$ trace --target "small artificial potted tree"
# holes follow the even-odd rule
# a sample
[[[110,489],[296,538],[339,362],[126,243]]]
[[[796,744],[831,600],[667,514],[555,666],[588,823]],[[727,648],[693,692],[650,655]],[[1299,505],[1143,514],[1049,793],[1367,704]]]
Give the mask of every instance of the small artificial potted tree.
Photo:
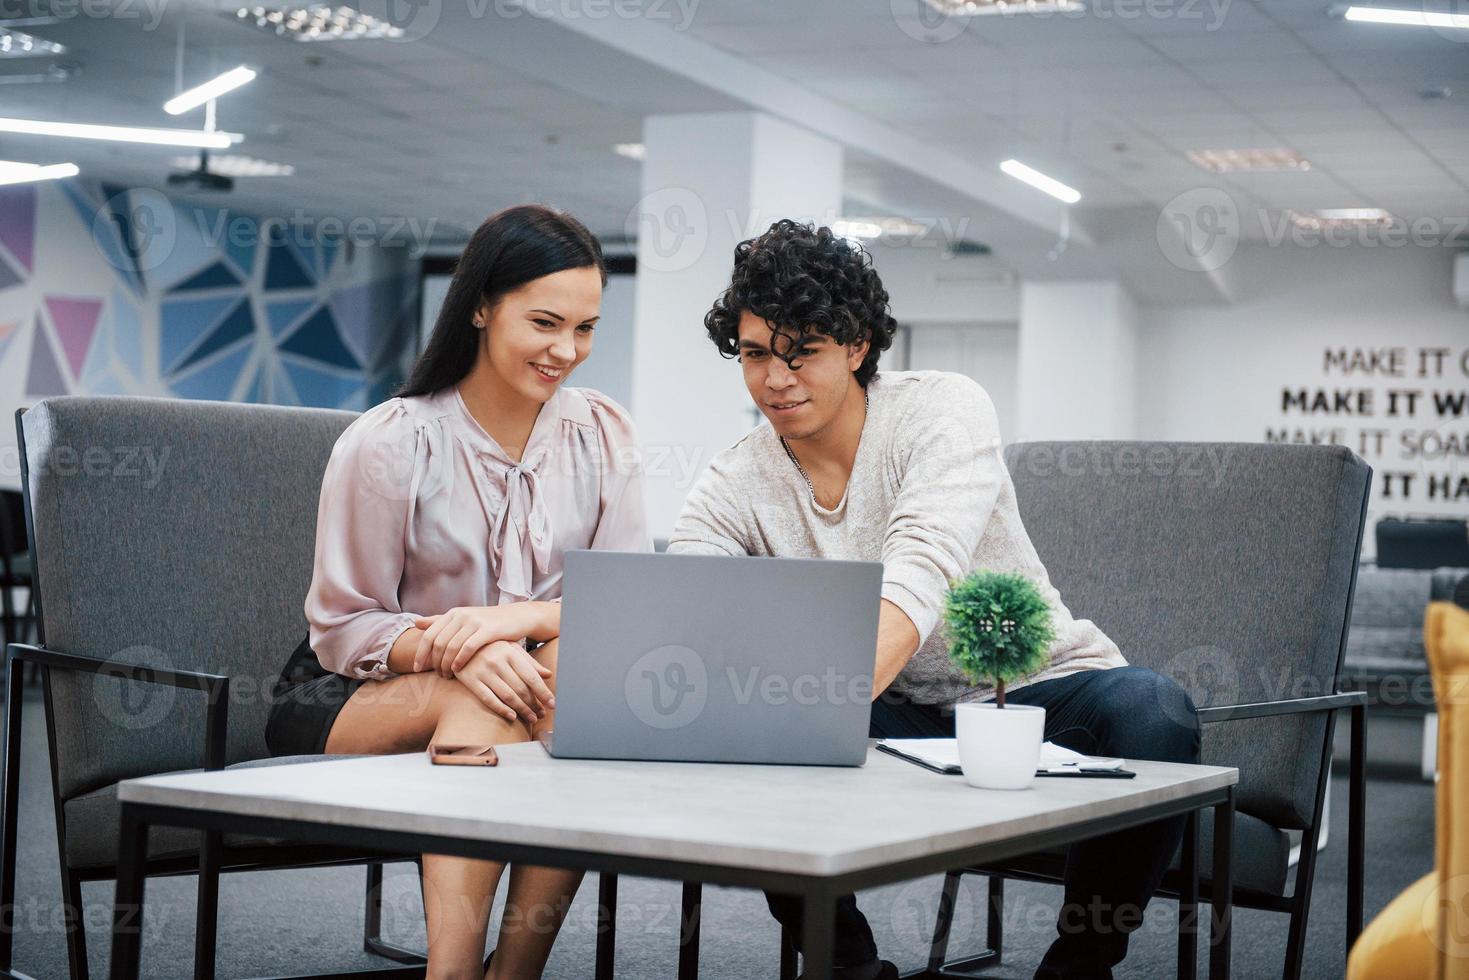
[[[959,703],[955,710],[959,759],[966,779],[973,786],[990,789],[1023,789],[1032,784],[1039,761],[1046,712],[1041,707],[1005,704],[1005,685],[1040,669],[1047,661],[1048,650],[1055,637],[1049,604],[1035,584],[1021,574],[980,570],[953,584],[946,598],[944,613],[950,658],[975,684],[992,683],[997,694],[993,703]]]

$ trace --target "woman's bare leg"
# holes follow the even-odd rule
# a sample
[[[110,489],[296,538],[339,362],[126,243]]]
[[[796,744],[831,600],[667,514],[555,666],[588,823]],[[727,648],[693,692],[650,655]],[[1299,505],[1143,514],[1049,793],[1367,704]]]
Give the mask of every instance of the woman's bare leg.
[[[584,871],[518,864],[511,868],[509,888],[494,959],[485,980],[530,980],[541,976],[558,932],[584,875]],[[558,642],[552,639],[533,653],[536,660],[555,671]],[[532,736],[553,730],[554,710],[548,710],[545,716],[534,725]],[[554,675],[546,681],[554,694],[556,685]]]
[[[526,741],[531,736],[522,723],[509,721],[487,710],[477,697],[456,680],[428,671],[362,684],[337,716],[326,743],[326,752],[380,754],[422,750],[432,742],[447,744],[506,744]],[[429,954],[427,980],[478,980],[483,974],[483,960],[491,903],[504,867],[503,863],[429,854],[423,855],[423,886]]]

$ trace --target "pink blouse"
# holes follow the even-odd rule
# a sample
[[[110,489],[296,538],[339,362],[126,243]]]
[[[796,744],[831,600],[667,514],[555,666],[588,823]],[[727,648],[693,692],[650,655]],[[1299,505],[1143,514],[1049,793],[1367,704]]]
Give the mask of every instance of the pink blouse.
[[[625,409],[592,389],[561,387],[541,409],[519,464],[473,419],[455,385],[434,395],[390,399],[361,414],[337,440],[324,473],[319,504],[313,579],[305,604],[311,646],[324,668],[349,677],[379,679],[394,677],[385,660],[395,640],[420,616],[436,615],[456,606],[480,606],[559,598],[565,549],[651,550],[644,507],[641,466],[634,429]]]

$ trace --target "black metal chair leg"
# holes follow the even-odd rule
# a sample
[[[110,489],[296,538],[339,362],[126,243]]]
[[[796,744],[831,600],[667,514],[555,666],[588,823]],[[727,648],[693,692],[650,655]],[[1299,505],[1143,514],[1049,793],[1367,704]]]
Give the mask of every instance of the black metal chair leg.
[[[1237,790],[1231,785],[1225,801],[1214,806],[1213,864],[1211,878],[1211,917],[1209,974],[1210,980],[1225,980],[1230,976],[1233,902],[1232,875],[1234,821]],[[1311,854],[1315,851],[1314,838],[1311,843]]]
[[[113,916],[113,933],[110,970],[111,980],[139,980],[148,841],[148,825],[140,819],[129,804],[123,803],[121,807],[119,838],[119,852]]]
[[[697,980],[699,965],[699,950],[701,921],[702,885],[698,882],[684,882],[682,892],[678,976],[679,980]]]
[[[201,835],[201,846],[199,859],[194,980],[213,980],[215,972],[218,914],[219,879],[221,862],[222,834],[216,831],[203,831]]]
[[[88,980],[89,974],[86,944],[85,919],[81,883],[77,877],[68,871],[64,871],[62,877],[63,900],[65,904],[63,911],[65,925],[69,967],[71,980]]]
[[[1181,844],[1180,859],[1181,882],[1178,903],[1178,951],[1177,974],[1178,980],[1196,980],[1197,972],[1198,907],[1199,889],[1198,860],[1198,811],[1191,811],[1186,818],[1185,833]]]
[[[989,963],[996,964],[1002,960],[1003,947],[1004,877],[997,875],[990,875],[988,881],[988,903],[986,944],[988,948]]]
[[[935,927],[934,944],[931,948],[929,962],[925,971],[907,977],[921,977],[925,980],[960,980],[979,976],[981,971],[998,964],[1002,958],[1003,932],[1004,880],[1001,875],[987,873],[987,887],[985,911],[986,925],[986,949],[981,953],[958,960],[945,962],[950,929],[957,897],[957,886],[963,875],[983,873],[974,869],[963,869],[946,875]]]
[[[15,901],[15,884],[18,852],[17,845],[21,740],[24,693],[22,687],[24,681],[23,660],[11,655],[7,646],[5,688],[5,741],[3,778],[0,782],[0,794],[4,794],[0,806],[0,975],[19,976],[13,969],[13,943],[17,920]]]
[[[598,923],[595,960],[595,980],[612,980],[614,971],[617,893],[617,875],[604,872],[599,874],[599,888]]]
[[[414,965],[426,964],[426,955],[388,942],[382,936],[382,920],[383,862],[371,862],[366,865],[366,888],[364,906],[364,950],[394,961]]]
[[[1366,705],[1356,705],[1351,710],[1351,729],[1349,799],[1347,918],[1346,933],[1346,948],[1348,955],[1363,930],[1363,911],[1365,844],[1365,771]]]
[[[797,949],[794,939],[790,931],[782,926],[781,935],[781,949],[779,973],[780,980],[796,980],[798,970]]]
[[[958,887],[963,873],[959,871],[951,871],[946,874],[940,898],[928,963],[928,971],[936,975],[941,973],[947,954]]]

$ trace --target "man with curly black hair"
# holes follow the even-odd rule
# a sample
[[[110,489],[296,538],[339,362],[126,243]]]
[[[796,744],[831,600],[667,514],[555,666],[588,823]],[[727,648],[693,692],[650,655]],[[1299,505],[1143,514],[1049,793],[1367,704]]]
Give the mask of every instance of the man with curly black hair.
[[[872,737],[953,737],[953,704],[994,696],[988,685],[975,685],[951,663],[938,625],[948,584],[979,568],[1022,573],[1039,587],[1051,606],[1055,638],[1045,667],[1007,690],[1007,701],[1046,708],[1046,738],[1086,754],[1197,763],[1200,741],[1193,705],[1179,686],[1151,671],[1128,665],[1116,646],[1092,621],[1074,619],[1051,583],[1023,525],[1003,458],[994,408],[984,389],[967,377],[947,372],[878,372],[879,357],[890,347],[896,326],[886,292],[866,250],[822,228],[782,219],[761,236],[737,245],[731,283],[704,319],[707,333],[723,356],[739,358],[750,396],[768,421],[716,457],[691,492],[670,539],[669,552],[882,561],[884,568],[870,730]],[[1075,845],[1068,856],[1058,934],[1036,973],[1037,978],[1109,978],[1181,841],[1184,819],[1174,818]],[[897,977],[893,964],[879,960],[873,935],[853,896],[843,897],[837,908],[836,976],[850,980]],[[801,936],[801,903],[786,896],[768,895],[772,913],[797,937]]]

